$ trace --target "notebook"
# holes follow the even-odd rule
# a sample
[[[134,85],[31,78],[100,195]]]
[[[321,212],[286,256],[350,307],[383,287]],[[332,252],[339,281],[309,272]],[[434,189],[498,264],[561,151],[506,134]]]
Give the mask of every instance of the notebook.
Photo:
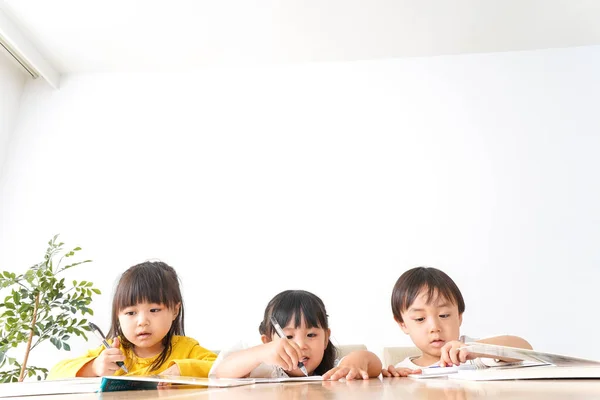
[[[130,390],[147,390],[156,389],[159,383],[168,383],[174,385],[188,385],[191,387],[230,387],[263,383],[307,382],[322,381],[322,376],[269,378],[245,378],[235,379],[213,378],[201,378],[181,376],[172,376],[149,375],[145,376],[106,376],[102,378],[99,391],[102,392],[108,392]]]
[[[212,387],[219,387],[223,388],[264,383],[309,382],[322,382],[322,376],[278,378],[253,378],[231,379],[202,378],[179,376],[146,375],[148,376],[110,376],[90,378],[77,378],[0,384],[0,398],[42,395],[50,395],[124,391],[133,390],[155,390],[160,382],[168,383],[174,385],[184,385],[191,388]]]

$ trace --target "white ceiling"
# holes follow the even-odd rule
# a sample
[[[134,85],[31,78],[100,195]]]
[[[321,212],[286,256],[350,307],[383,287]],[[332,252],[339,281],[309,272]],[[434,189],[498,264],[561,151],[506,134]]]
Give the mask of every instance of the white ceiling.
[[[600,0],[279,0],[0,0],[0,7],[60,73],[108,71],[168,71],[197,68],[204,66],[319,61],[357,60],[397,57],[432,56],[448,54],[526,50],[600,44]]]

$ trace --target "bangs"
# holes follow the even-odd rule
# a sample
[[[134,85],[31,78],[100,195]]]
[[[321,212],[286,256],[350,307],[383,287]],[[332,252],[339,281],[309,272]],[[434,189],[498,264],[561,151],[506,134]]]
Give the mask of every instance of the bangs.
[[[293,291],[282,297],[273,305],[271,314],[283,329],[293,321],[293,328],[299,328],[303,321],[307,328],[317,328],[328,329],[327,316],[324,310],[324,305],[312,296],[307,296],[300,291]],[[274,333],[274,327],[270,326],[271,333]]]
[[[403,296],[402,301],[401,310],[407,310],[412,305],[418,296],[424,291],[426,291],[425,300],[427,305],[438,305],[444,302],[448,302],[456,306],[458,301],[454,298],[454,294],[446,287],[437,287],[424,285],[415,290],[410,290]]]
[[[119,290],[115,294],[115,302],[118,310],[133,306],[140,303],[148,303],[163,304],[169,308],[174,308],[181,300],[177,298],[179,291],[169,287],[173,283],[164,278],[160,272],[157,273],[156,269],[149,269],[147,270],[141,270],[137,273],[130,274],[124,278],[126,282],[120,286]]]
[[[442,271],[434,268],[421,267],[417,267],[403,273],[397,281],[392,292],[391,305],[395,320],[399,322],[403,322],[402,313],[409,309],[421,293],[425,293],[426,299],[426,304],[440,305],[444,302],[448,302],[458,307],[459,315],[465,311],[465,304],[461,293],[455,282],[446,274]]]

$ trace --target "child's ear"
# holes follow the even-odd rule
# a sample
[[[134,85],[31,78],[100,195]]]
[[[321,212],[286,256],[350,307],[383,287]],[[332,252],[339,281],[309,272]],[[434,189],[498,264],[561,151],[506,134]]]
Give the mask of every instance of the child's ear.
[[[462,313],[460,314],[459,315],[459,328],[462,324],[462,320],[463,320],[462,316],[463,317]]]
[[[409,334],[409,331],[406,325],[403,321],[399,321],[395,316],[394,319],[396,322],[400,327],[405,334]]]
[[[176,304],[176,305],[173,309],[173,316],[172,321],[174,321],[177,317],[179,314],[180,309],[181,305],[181,302],[180,302]]]
[[[261,337],[261,342],[264,344],[271,342],[271,341],[266,335],[262,334]]]
[[[331,336],[331,329],[328,328],[325,332],[325,341],[326,345],[328,343]]]

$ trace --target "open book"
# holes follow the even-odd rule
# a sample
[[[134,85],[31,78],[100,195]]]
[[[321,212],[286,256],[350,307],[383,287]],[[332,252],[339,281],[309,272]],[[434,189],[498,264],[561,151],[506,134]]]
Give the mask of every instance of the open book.
[[[474,342],[469,344],[465,347],[469,352],[478,356],[494,359],[511,359],[515,362],[503,362],[492,366],[468,364],[443,368],[437,367],[422,368],[422,374],[412,374],[408,376],[414,379],[424,379],[438,377],[448,377],[452,379],[479,380],[518,379],[583,378],[600,378],[600,361],[584,359],[562,355],[518,348],[486,344]]]
[[[525,379],[600,379],[600,361],[579,358],[551,353],[547,353],[531,350],[501,346],[479,343],[472,343],[467,346],[469,352],[494,358],[522,360],[522,364],[534,365],[530,368],[511,368],[509,363],[502,367],[497,367],[475,370],[459,370],[456,374],[448,375],[449,379],[470,380],[502,380]],[[534,363],[547,364],[544,366],[535,366]]]
[[[191,388],[196,387],[230,387],[263,383],[306,382],[319,382],[323,380],[321,376],[279,378],[254,378],[232,379],[201,378],[180,376],[145,375],[147,376],[109,376],[93,378],[79,378],[0,384],[0,398],[41,395],[91,393],[136,390],[155,390],[160,382],[175,385],[184,385]]]
[[[600,361],[591,360],[550,353],[546,353],[532,350],[503,346],[480,343],[469,343],[465,348],[471,353],[489,356],[492,358],[513,359],[534,362],[546,363],[561,367],[572,366],[582,367],[585,366],[600,366]]]
[[[102,378],[72,378],[68,379],[49,380],[39,381],[27,381],[19,383],[6,383],[0,384],[0,398],[10,397],[31,396],[35,396],[53,394],[66,394],[89,393],[93,393],[98,391],[100,384]]]
[[[165,383],[173,385],[185,385],[201,387],[230,387],[263,383],[305,382],[323,381],[321,376],[274,378],[242,378],[238,379],[208,378],[201,378],[182,376],[172,376],[148,375],[144,376],[103,376],[99,391],[106,392],[130,390],[147,390],[156,389],[159,383]]]
[[[516,369],[498,369],[494,368],[479,370],[459,371],[461,372],[452,375],[448,375],[449,379],[468,381],[484,381],[536,379],[600,379],[600,367],[592,367],[588,366],[576,367],[577,366],[562,367],[550,365],[546,366]]]
[[[472,371],[492,369],[492,370],[507,369],[514,369],[527,367],[544,366],[551,365],[543,362],[515,361],[517,362],[507,362],[492,366],[480,365],[469,363],[463,364],[458,366],[440,367],[435,366],[422,368],[420,374],[413,374],[407,375],[413,379],[426,379],[440,377],[446,377],[450,375],[465,371]]]

